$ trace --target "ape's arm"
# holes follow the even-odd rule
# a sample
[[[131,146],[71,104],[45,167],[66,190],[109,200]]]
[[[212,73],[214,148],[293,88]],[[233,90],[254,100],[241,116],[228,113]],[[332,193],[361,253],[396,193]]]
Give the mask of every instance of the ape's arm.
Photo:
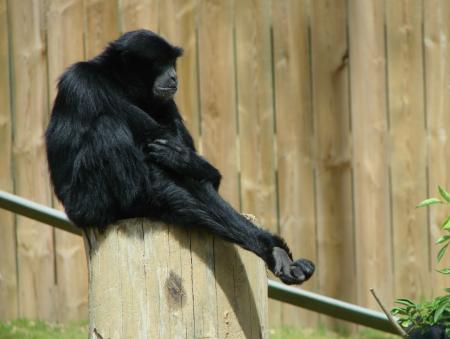
[[[188,176],[200,181],[204,180],[212,183],[213,187],[217,190],[220,184],[221,176],[220,172],[205,159],[196,153],[192,140],[184,126],[182,131],[177,124],[177,128],[182,140],[181,142],[171,136],[166,140],[168,128],[158,124],[146,113],[134,105],[124,102],[127,113],[127,121],[132,131],[136,145],[144,145],[143,149],[146,151],[148,158],[167,170],[175,172],[179,175],[184,176]],[[145,143],[151,141],[146,146]]]
[[[180,143],[173,140],[162,139],[158,139],[154,142],[149,144],[147,148],[149,158],[165,168],[176,173],[181,176],[188,176],[197,180],[202,181],[204,180],[212,183],[213,187],[217,190],[220,184],[221,178],[220,172],[192,149]]]
[[[142,110],[138,107],[127,101],[123,100],[120,104],[120,108],[125,115],[126,122],[133,135],[134,143],[139,147],[144,148],[147,142],[162,138],[167,133],[166,128],[155,121],[149,114]]]
[[[199,181],[203,181],[210,182],[217,191],[221,181],[221,173],[205,159],[196,152],[195,146],[192,137],[184,124],[182,119],[174,102],[170,101],[164,107],[165,111],[164,116],[172,121],[167,125],[168,133],[163,132],[162,137],[153,137],[148,139],[144,149],[149,159],[165,169],[174,173],[183,178],[189,177]]]

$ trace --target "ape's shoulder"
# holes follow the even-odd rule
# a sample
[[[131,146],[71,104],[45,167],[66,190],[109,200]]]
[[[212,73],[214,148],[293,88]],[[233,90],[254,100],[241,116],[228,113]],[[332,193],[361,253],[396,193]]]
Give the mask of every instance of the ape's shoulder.
[[[116,111],[118,107],[124,106],[122,103],[124,96],[123,92],[116,82],[103,69],[101,65],[91,61],[85,61],[72,64],[62,75],[58,84],[58,93],[54,107],[72,107],[72,111],[77,111],[83,116],[86,114],[92,117],[105,112],[112,113]]]
[[[95,83],[103,77],[102,71],[98,66],[91,62],[87,61],[78,62],[70,66],[61,76],[59,80],[58,86],[58,90],[64,90],[70,88],[81,88],[88,85]]]

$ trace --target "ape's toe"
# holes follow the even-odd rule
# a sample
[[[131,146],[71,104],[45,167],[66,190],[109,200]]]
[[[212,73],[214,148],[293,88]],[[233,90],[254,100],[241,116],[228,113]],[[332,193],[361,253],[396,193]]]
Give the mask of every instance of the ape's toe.
[[[313,263],[306,259],[300,259],[294,262],[293,263],[290,257],[285,250],[277,247],[273,248],[273,256],[275,264],[272,271],[280,280],[286,284],[300,284],[307,280],[311,277],[314,272],[315,268]]]
[[[292,263],[290,270],[291,268],[291,275],[296,279],[297,283],[301,283],[305,281],[306,279],[306,277],[302,268],[293,264]]]
[[[284,274],[280,276],[279,275],[280,280],[284,283],[288,285],[300,284],[301,282],[298,278],[293,276],[289,274]]]
[[[295,266],[295,271],[301,271],[304,276],[303,282],[309,279],[313,274],[315,270],[315,268],[314,264],[310,261],[306,259],[300,259],[292,263],[292,269],[293,271]]]

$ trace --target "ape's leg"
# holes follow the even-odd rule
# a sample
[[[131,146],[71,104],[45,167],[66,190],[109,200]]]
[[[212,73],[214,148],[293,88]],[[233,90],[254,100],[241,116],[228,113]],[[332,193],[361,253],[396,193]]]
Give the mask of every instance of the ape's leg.
[[[221,198],[210,183],[201,184],[197,181],[192,180],[180,186],[172,182],[167,183],[158,187],[156,200],[152,199],[158,210],[158,218],[165,222],[181,226],[194,226],[202,227],[223,238],[257,254],[265,261],[269,269],[284,282],[288,284],[298,284],[310,278],[314,271],[314,265],[309,261],[305,259],[293,261],[288,247],[283,239],[264,230],[259,228],[233,209],[230,205]]]

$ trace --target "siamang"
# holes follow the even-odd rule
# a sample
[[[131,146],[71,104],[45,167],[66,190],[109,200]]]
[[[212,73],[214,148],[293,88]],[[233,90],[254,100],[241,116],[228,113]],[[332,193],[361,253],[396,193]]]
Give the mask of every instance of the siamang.
[[[178,86],[175,64],[182,51],[151,31],[139,30],[126,33],[111,43],[102,53],[90,60],[76,63],[63,73],[58,84],[58,93],[55,100],[46,134],[46,147],[50,174],[56,195],[62,203],[69,218],[80,228],[93,227],[103,229],[120,218],[145,217],[181,227],[201,227],[222,238],[253,252],[264,260],[270,270],[286,284],[298,284],[310,278],[314,271],[313,263],[305,259],[293,261],[290,250],[283,239],[258,227],[231,207],[217,192],[221,179],[220,172],[196,152],[192,138],[185,126],[173,98]]]

